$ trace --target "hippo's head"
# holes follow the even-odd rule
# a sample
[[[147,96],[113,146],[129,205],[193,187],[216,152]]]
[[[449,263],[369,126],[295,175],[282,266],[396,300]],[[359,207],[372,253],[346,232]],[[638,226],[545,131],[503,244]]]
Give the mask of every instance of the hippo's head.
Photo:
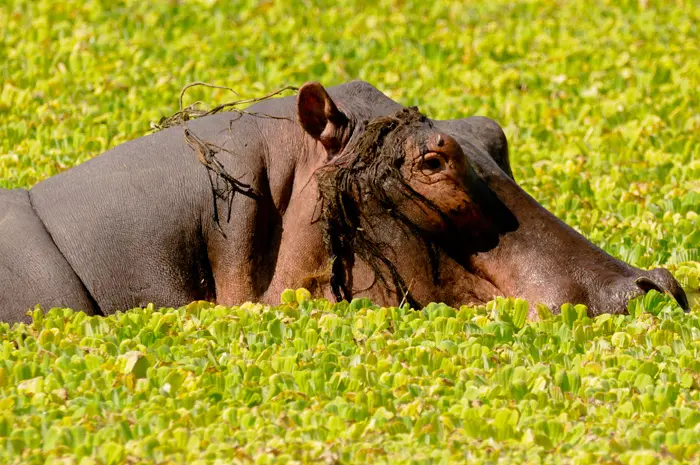
[[[320,200],[319,219],[325,230],[325,242],[332,260],[331,287],[336,298],[350,298],[357,286],[355,258],[359,258],[373,273],[372,283],[391,290],[398,302],[405,299],[415,305],[436,299],[451,304],[485,302],[498,295],[526,298],[532,306],[541,302],[556,311],[565,302],[588,305],[589,315],[626,312],[628,300],[653,289],[672,295],[685,310],[689,307],[683,290],[667,270],[659,269],[643,272],[605,253],[543,208],[514,182],[508,159],[507,144],[502,130],[492,120],[477,117],[458,120],[432,121],[415,109],[396,105],[389,111],[371,114],[350,106],[339,108],[321,85],[312,82],[301,88],[298,99],[299,120],[304,130],[323,145],[326,158],[316,171]]]

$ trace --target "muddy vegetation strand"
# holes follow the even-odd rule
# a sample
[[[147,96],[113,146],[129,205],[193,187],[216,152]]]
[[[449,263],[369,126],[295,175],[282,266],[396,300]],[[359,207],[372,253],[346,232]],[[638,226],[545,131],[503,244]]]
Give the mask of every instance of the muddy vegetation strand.
[[[317,171],[321,209],[320,219],[324,228],[324,241],[332,261],[330,283],[334,297],[339,300],[352,298],[352,270],[356,256],[369,265],[379,283],[387,289],[393,287],[401,303],[405,302],[417,309],[422,307],[411,295],[410,286],[401,276],[389,255],[397,256],[397,251],[373,234],[380,223],[391,222],[402,228],[406,234],[420,239],[428,253],[433,281],[439,280],[437,243],[424,231],[398,209],[397,199],[401,198],[416,202],[433,211],[446,220],[445,215],[429,200],[410,187],[400,171],[406,156],[404,149],[407,137],[416,133],[415,129],[428,120],[414,107],[400,110],[388,116],[380,117],[365,123],[365,129],[359,129],[357,139],[351,140],[341,155]]]
[[[170,116],[164,116],[156,123],[151,123],[151,129],[157,132],[174,126],[183,126],[185,142],[191,147],[200,162],[207,170],[211,188],[213,207],[213,217],[214,223],[221,234],[226,237],[220,224],[220,216],[218,206],[218,200],[222,200],[227,207],[226,222],[230,222],[233,197],[238,193],[256,199],[260,197],[260,193],[251,185],[243,182],[231,175],[217,156],[221,151],[234,155],[231,151],[213,143],[202,139],[192,132],[187,123],[188,121],[226,111],[232,112],[235,116],[230,122],[231,126],[244,114],[261,118],[290,120],[290,118],[257,112],[251,112],[244,109],[236,108],[242,105],[252,105],[275,97],[287,91],[298,92],[298,87],[286,86],[261,97],[242,99],[220,104],[210,109],[201,108],[204,103],[200,101],[184,106],[183,99],[188,90],[197,87],[204,87],[227,90],[238,96],[232,88],[197,81],[185,85],[180,92],[179,101],[179,110]]]
[[[351,140],[341,155],[318,171],[316,175],[319,186],[319,200],[324,239],[330,258],[330,284],[334,297],[338,300],[352,300],[352,270],[356,256],[369,265],[377,281],[386,289],[393,288],[401,305],[404,301],[416,309],[421,306],[410,293],[411,283],[406,283],[389,256],[398,254],[390,245],[374,237],[373,229],[377,227],[377,221],[391,221],[403,228],[405,233],[421,240],[428,254],[433,281],[438,281],[438,262],[437,243],[397,208],[396,197],[404,197],[419,203],[435,212],[445,220],[450,221],[434,204],[411,188],[401,174],[400,169],[405,159],[404,144],[412,129],[428,121],[415,106],[397,111],[391,115],[364,122],[366,127],[357,131],[358,137]],[[264,118],[283,119],[287,118],[239,109],[238,105],[249,105],[275,97],[288,90],[297,91],[296,87],[288,86],[258,98],[242,99],[218,105],[209,110],[202,109],[200,100],[184,107],[183,101],[185,93],[191,88],[199,86],[224,89],[236,93],[230,88],[195,81],[182,88],[179,101],[181,110],[150,125],[156,132],[170,127],[183,126],[185,142],[189,145],[208,172],[212,195],[214,223],[222,234],[218,202],[223,201],[227,209],[225,220],[230,222],[231,206],[236,193],[255,199],[261,195],[252,185],[243,182],[231,175],[217,156],[221,152],[232,154],[229,150],[197,136],[187,125],[188,121],[224,111],[234,112],[237,116],[230,122],[231,126],[244,114]]]
[[[225,111],[231,111],[239,114],[239,116],[243,114],[272,119],[283,119],[290,120],[286,117],[278,116],[257,112],[249,112],[245,109],[237,108],[245,104],[249,106],[275,97],[282,94],[287,91],[298,92],[298,87],[290,86],[286,86],[261,97],[241,99],[220,104],[210,109],[204,109],[200,107],[205,104],[199,100],[184,107],[183,99],[189,89],[196,87],[204,87],[227,90],[238,95],[232,88],[197,81],[188,84],[183,87],[180,93],[179,102],[179,110],[170,116],[164,116],[156,123],[151,123],[151,130],[158,131],[171,127],[185,125],[187,121],[219,113]]]

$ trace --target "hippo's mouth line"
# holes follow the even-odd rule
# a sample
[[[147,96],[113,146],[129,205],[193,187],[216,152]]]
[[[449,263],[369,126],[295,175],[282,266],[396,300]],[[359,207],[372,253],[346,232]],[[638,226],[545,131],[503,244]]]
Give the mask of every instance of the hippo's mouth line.
[[[498,297],[506,297],[512,294],[507,293],[489,276],[481,270],[477,268],[463,264],[461,264],[462,268],[468,273],[478,279],[480,283],[485,283],[485,286],[489,288],[482,293],[476,292],[481,286],[470,286],[470,291],[466,292],[466,304],[484,305]]]

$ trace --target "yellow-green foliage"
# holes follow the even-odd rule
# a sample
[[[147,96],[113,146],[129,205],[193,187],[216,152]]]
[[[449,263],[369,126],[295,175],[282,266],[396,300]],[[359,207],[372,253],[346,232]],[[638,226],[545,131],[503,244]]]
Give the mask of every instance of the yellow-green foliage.
[[[280,308],[251,305],[226,308],[195,304],[179,309],[142,309],[102,319],[57,309],[28,326],[0,327],[0,463],[330,463],[605,463],[631,465],[697,461],[700,438],[700,341],[698,291],[700,284],[700,113],[699,9],[695,1],[398,1],[127,1],[3,1],[0,7],[0,187],[26,187],[148,131],[150,123],[176,110],[180,88],[192,80],[234,87],[242,97],[257,97],[277,88],[317,80],[329,86],[357,78],[367,80],[402,104],[417,105],[434,119],[484,115],[499,121],[509,137],[513,170],[519,183],[546,207],[610,253],[639,267],[668,266],[685,287],[694,308],[683,315],[670,300],[653,292],[630,305],[632,316],[583,318],[580,308],[566,306],[562,314],[536,323],[523,322],[523,303],[503,299],[484,308],[379,309],[362,300],[336,306],[306,299],[304,292],[286,292]],[[215,103],[232,99],[225,91],[197,88],[187,98]]]
[[[434,303],[421,310],[376,307],[364,298],[333,305],[324,300],[310,300],[307,290],[286,291],[278,307],[248,303],[232,309],[199,301],[178,309],[137,309],[103,318],[56,308],[46,315],[36,309],[32,325],[0,326],[0,463],[169,463],[357,463],[620,463],[624,464],[695,463],[700,454],[700,322],[697,313],[684,314],[670,297],[652,291],[631,306],[631,316],[600,316],[592,320],[585,316],[585,307],[564,306],[560,315],[526,323],[527,302],[501,298],[484,307],[455,309]]]

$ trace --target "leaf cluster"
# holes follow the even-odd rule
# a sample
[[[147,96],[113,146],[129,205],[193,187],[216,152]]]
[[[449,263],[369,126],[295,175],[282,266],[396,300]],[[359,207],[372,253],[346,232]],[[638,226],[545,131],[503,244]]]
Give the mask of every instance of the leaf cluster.
[[[629,316],[586,317],[586,307],[565,305],[556,317],[541,307],[539,321],[527,322],[528,304],[522,300],[498,299],[485,306],[453,308],[433,303],[421,310],[404,307],[379,307],[364,299],[332,304],[301,289],[284,291],[281,305],[273,307],[250,303],[230,308],[199,301],[178,309],[145,307],[106,317],[91,317],[68,309],[34,310],[32,324],[0,325],[0,462],[9,463],[115,464],[120,463],[431,463],[496,463],[656,463],[691,462],[700,456],[700,323],[697,311],[685,314],[671,298],[653,291],[631,303]]]

